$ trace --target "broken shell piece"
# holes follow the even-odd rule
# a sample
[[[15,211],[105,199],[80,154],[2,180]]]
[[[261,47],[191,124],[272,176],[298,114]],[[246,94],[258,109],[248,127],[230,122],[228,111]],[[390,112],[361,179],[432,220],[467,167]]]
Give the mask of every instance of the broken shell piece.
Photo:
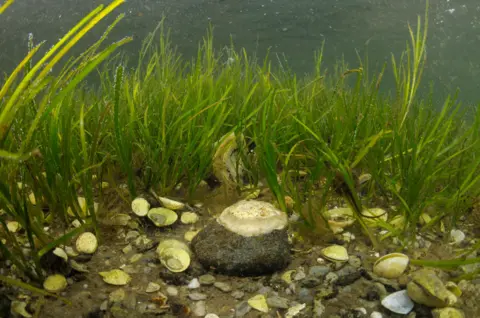
[[[21,226],[19,222],[15,221],[9,221],[7,224],[7,228],[9,232],[14,233],[18,232],[21,228]]]
[[[392,253],[383,256],[378,259],[374,264],[373,269],[374,273],[382,277],[390,279],[397,278],[403,274],[407,267],[409,263],[409,257],[401,253]]]
[[[66,246],[65,249],[66,254],[71,257],[75,257],[79,255],[72,247],[68,246]]]
[[[458,285],[451,281],[450,281],[445,284],[445,287],[457,297],[460,297],[462,295],[462,291],[458,286]]]
[[[192,212],[183,212],[181,216],[181,222],[184,224],[192,224],[197,222],[199,218],[199,217],[196,213]]]
[[[294,306],[289,308],[285,316],[285,318],[291,318],[297,315],[304,309],[305,309],[306,305],[305,303],[301,304],[298,304]]]
[[[66,261],[68,261],[68,256],[66,252],[62,249],[58,247],[54,249],[53,254],[55,254],[55,255],[60,257]]]
[[[190,256],[188,252],[183,249],[177,248],[167,248],[162,250],[159,254],[160,260],[163,265],[169,270],[173,272],[180,272],[184,271],[189,267],[190,263]]]
[[[162,227],[170,225],[174,223],[175,223],[178,218],[178,215],[173,211],[169,209],[165,208],[154,208],[149,211],[147,215],[150,220],[158,227]]]
[[[465,238],[465,234],[460,230],[453,229],[450,233],[450,238],[452,242],[452,244],[458,244],[462,242]]]
[[[393,217],[389,223],[390,223],[390,225],[397,229],[400,229],[404,227],[405,223],[405,217],[402,215],[395,215],[397,216]]]
[[[119,269],[115,269],[110,271],[104,272],[99,272],[99,273],[103,278],[104,282],[111,285],[124,285],[128,284],[131,280],[131,279],[130,275],[123,271]]]
[[[44,282],[43,285],[44,289],[48,291],[49,292],[55,293],[59,292],[63,290],[67,287],[68,284],[66,279],[63,275],[55,274],[57,275],[52,275],[47,277]]]
[[[431,221],[432,220],[430,215],[426,213],[422,213],[420,216],[419,220],[421,225],[425,225],[430,223]]]
[[[372,175],[367,173],[360,175],[357,180],[357,184],[360,186],[363,185],[372,179]]]
[[[76,241],[76,249],[79,253],[90,254],[94,254],[98,246],[98,242],[97,239],[93,233],[89,232],[85,232],[81,234],[80,234]]]
[[[80,209],[79,216],[83,218],[85,218],[87,215],[87,206],[86,199],[83,197],[77,197],[78,205],[79,203]],[[68,207],[67,212],[70,216],[74,217],[75,215],[72,210],[71,207]],[[98,210],[98,203],[94,202],[94,212],[96,213]]]
[[[15,300],[11,302],[11,312],[17,314],[22,317],[27,317],[25,318],[33,317],[26,309],[27,303],[22,301],[17,301]]]
[[[333,245],[322,249],[321,254],[327,259],[331,261],[338,262],[343,262],[348,261],[349,258],[348,253],[345,247],[338,245]]]
[[[186,241],[191,242],[195,236],[199,233],[200,230],[196,230],[194,231],[188,231],[184,234],[184,238]]]
[[[29,200],[32,205],[36,205],[36,198],[34,193],[32,191],[28,196]]]
[[[185,204],[174,200],[163,197],[158,197],[158,199],[165,208],[172,210],[179,210],[184,208],[185,206]]]
[[[217,148],[212,160],[213,172],[216,178],[221,182],[228,185],[236,185],[238,180],[242,178],[245,172],[245,167],[243,162],[238,154],[240,151],[239,147],[246,148],[246,145],[243,134],[238,134],[238,140],[242,144],[238,145],[237,141],[237,137],[234,132],[224,135],[215,145]]]
[[[248,300],[248,305],[249,305],[253,308],[261,312],[268,313],[269,309],[265,296],[261,294],[258,294],[249,299]]]
[[[367,226],[371,227],[375,227],[379,224],[379,220],[386,222],[388,218],[388,215],[386,211],[380,208],[369,208],[371,209],[366,209],[362,211],[362,218]]]
[[[147,288],[146,287],[146,292],[149,293],[155,292],[160,290],[161,286],[158,284],[154,282],[149,282]]]
[[[79,272],[83,273],[87,273],[89,272],[88,268],[86,264],[81,264],[76,262],[76,261],[72,259],[70,262],[71,267],[76,271]]]
[[[465,318],[465,316],[462,311],[456,308],[450,307],[445,307],[447,308],[436,309],[432,310],[432,317],[435,318]]]
[[[395,313],[400,314],[406,315],[412,310],[414,306],[413,302],[408,295],[407,290],[402,290],[393,293],[383,298],[381,302],[382,306]]]
[[[290,284],[292,281],[292,276],[294,272],[295,274],[295,270],[289,270],[282,274],[282,277],[281,275],[282,280],[288,284]]]
[[[351,225],[355,222],[355,218],[353,212],[350,208],[333,208],[323,213],[326,218],[329,226],[333,233],[340,233],[347,227]]]
[[[417,271],[412,274],[412,280],[407,285],[408,296],[417,303],[432,307],[444,307],[454,305],[457,301],[457,297],[445,287],[443,283],[432,270],[423,269]]]
[[[131,206],[132,210],[134,214],[141,217],[146,216],[148,213],[150,208],[150,204],[146,199],[142,198],[136,198],[132,201]]]

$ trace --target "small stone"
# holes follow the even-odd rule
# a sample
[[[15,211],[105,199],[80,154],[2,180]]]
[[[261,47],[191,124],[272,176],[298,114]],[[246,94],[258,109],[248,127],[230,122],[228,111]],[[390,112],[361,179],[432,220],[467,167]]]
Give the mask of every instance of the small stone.
[[[138,253],[137,253],[133,255],[129,260],[130,263],[134,263],[141,259],[143,255],[144,254]]]
[[[213,275],[207,274],[206,275],[202,275],[199,277],[199,281],[201,285],[211,285],[215,283],[215,277]]]
[[[285,298],[278,296],[272,296],[267,298],[267,305],[272,308],[275,308],[286,309],[290,306],[288,306],[289,300]]]
[[[105,302],[104,300],[100,306],[100,310],[102,311],[106,311],[108,308],[108,300],[105,300]]]
[[[201,301],[196,302],[193,306],[192,310],[194,315],[200,317],[202,317],[206,315],[206,305],[205,301],[201,300]]]
[[[234,290],[231,294],[232,297],[238,300],[243,298],[245,293],[243,291],[237,290],[235,292]]]
[[[232,289],[230,285],[226,283],[222,282],[216,282],[215,281],[214,286],[224,292],[230,292]]]
[[[258,294],[248,299],[248,304],[253,308],[261,312],[268,313],[269,308],[268,307],[265,296],[260,294]]]
[[[362,262],[360,258],[357,256],[353,255],[349,257],[348,264],[356,268],[358,268],[362,266]]]
[[[200,283],[198,279],[196,278],[195,278],[191,280],[188,285],[188,288],[193,289],[198,288],[200,287]]]
[[[382,314],[379,312],[375,311],[371,313],[370,318],[383,318]]]
[[[325,283],[328,284],[334,284],[339,278],[337,274],[332,272],[328,273],[325,277]]]
[[[350,265],[348,265],[335,273],[338,275],[338,279],[336,282],[337,285],[344,286],[352,284],[358,279],[361,277],[361,273],[358,270],[358,269]]]
[[[122,249],[123,254],[124,253],[125,254],[130,254],[128,253],[132,252],[133,249],[131,245],[130,244],[126,246]]]
[[[307,276],[304,280],[301,281],[301,286],[309,288],[312,288],[317,286],[320,285],[321,281],[319,278],[311,276]]]
[[[155,292],[159,290],[160,290],[160,285],[154,282],[149,282],[147,287],[146,290],[147,293]]]
[[[130,242],[134,240],[140,236],[139,232],[137,231],[129,231],[126,235],[125,240],[128,242]]]
[[[209,313],[203,318],[219,318],[219,316],[213,313]]]
[[[331,270],[329,266],[324,266],[316,265],[318,266],[314,266],[310,267],[309,271],[309,275],[312,276],[316,277],[318,278],[323,277],[328,274]]]
[[[196,301],[203,300],[207,299],[207,295],[202,293],[196,292],[192,292],[194,293],[189,293],[188,296],[190,299]]]
[[[313,303],[314,298],[313,294],[311,290],[306,288],[301,288],[298,293],[298,297],[297,295],[298,300],[302,303],[310,304]]]
[[[293,277],[294,280],[297,281],[304,279],[306,276],[305,272],[303,267],[299,267],[295,272],[294,276]]]
[[[318,318],[322,317],[325,311],[326,307],[322,304],[321,299],[316,299],[314,300],[314,304],[313,313],[314,317]]]
[[[242,302],[235,306],[235,317],[242,317],[246,315],[251,309],[250,305],[245,301]]]
[[[178,293],[178,289],[172,286],[168,286],[166,289],[166,291],[167,295],[172,296],[172,297],[177,296],[179,292]]]

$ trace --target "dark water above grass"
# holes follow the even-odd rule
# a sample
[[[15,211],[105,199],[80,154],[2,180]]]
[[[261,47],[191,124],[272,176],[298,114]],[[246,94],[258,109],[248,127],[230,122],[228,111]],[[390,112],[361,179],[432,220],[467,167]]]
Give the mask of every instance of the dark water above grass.
[[[400,55],[408,38],[407,22],[416,25],[417,14],[423,17],[425,6],[424,0],[128,0],[100,27],[96,27],[77,48],[78,53],[101,35],[107,22],[111,22],[118,13],[125,12],[126,16],[111,35],[108,41],[115,41],[126,35],[133,35],[135,40],[122,49],[134,59],[146,34],[154,29],[164,14],[167,27],[171,27],[173,43],[179,47],[179,51],[187,57],[195,54],[198,43],[206,33],[209,23],[214,26],[215,43],[218,48],[228,44],[232,38],[237,48],[244,47],[250,52],[262,57],[269,48],[274,59],[277,54],[286,58],[294,71],[301,74],[312,70],[314,52],[325,41],[325,67],[331,68],[334,61],[343,57],[351,67],[358,67],[357,52],[362,56],[368,51],[371,67],[390,61],[390,54]],[[460,98],[467,103],[480,101],[480,54],[480,2],[476,0],[431,0],[430,21],[428,48],[428,63],[424,79],[425,86],[433,80],[436,99],[442,97],[460,87]],[[110,1],[82,0],[17,0],[0,19],[0,69],[4,72],[10,72],[25,54],[28,33],[33,32],[36,41],[47,40],[49,47],[87,13],[98,5]]]

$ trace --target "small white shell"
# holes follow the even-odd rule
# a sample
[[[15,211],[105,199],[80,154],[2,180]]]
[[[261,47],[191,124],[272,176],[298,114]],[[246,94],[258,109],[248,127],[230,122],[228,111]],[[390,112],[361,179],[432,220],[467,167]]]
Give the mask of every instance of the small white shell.
[[[402,314],[406,315],[413,309],[414,305],[413,301],[410,298],[407,293],[407,290],[402,290],[393,293],[385,297],[381,302],[382,306],[395,313]]]
[[[142,198],[136,198],[132,201],[131,206],[132,210],[134,214],[141,217],[146,216],[150,208],[150,204],[146,199]]]
[[[76,241],[76,250],[81,253],[88,254],[94,254],[98,246],[98,242],[97,239],[93,233],[89,232],[85,232],[80,235],[79,236]]]
[[[400,253],[393,253],[382,256],[374,263],[373,269],[374,273],[382,277],[391,279],[396,278],[403,274],[408,266],[409,262],[409,258],[407,255]]]

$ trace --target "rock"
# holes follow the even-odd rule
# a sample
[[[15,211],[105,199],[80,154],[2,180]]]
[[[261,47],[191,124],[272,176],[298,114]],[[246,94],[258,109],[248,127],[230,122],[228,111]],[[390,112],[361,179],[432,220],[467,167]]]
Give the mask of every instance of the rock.
[[[238,300],[239,299],[243,298],[245,294],[243,291],[237,290],[235,292],[234,290],[231,294],[232,297]]]
[[[299,281],[305,278],[306,276],[305,272],[303,267],[299,267],[295,272],[293,278],[295,281]]]
[[[297,299],[302,303],[310,304],[313,303],[314,298],[313,293],[310,289],[305,288],[301,288],[298,292]]]
[[[361,277],[361,273],[358,270],[358,269],[350,265],[348,265],[336,272],[338,279],[336,280],[336,284],[340,286],[344,286],[352,284],[358,279]]]
[[[308,272],[310,277],[311,276],[319,278],[323,277],[328,274],[331,270],[329,266],[325,266],[318,265],[310,267],[309,272]]]
[[[325,284],[332,284],[336,283],[336,282],[339,278],[337,274],[332,272],[329,272],[325,277]]]
[[[109,297],[109,301],[113,303],[117,303],[123,301],[126,295],[125,290],[122,288],[120,288],[110,293]]]
[[[178,295],[178,293],[179,293],[177,288],[172,286],[168,286],[166,289],[166,291],[167,295],[172,296],[174,297]]]
[[[194,293],[189,293],[188,296],[190,299],[196,301],[203,300],[207,299],[207,295],[202,293],[196,292],[192,292]]]
[[[146,292],[149,293],[155,292],[159,290],[160,290],[160,285],[154,282],[149,282],[147,288],[146,287]]]
[[[290,261],[290,256],[288,238],[286,230],[276,230],[268,234],[259,236],[245,237],[235,233],[230,232],[219,224],[212,223],[197,234],[193,240],[191,246],[196,255],[199,262],[207,269],[212,268],[217,272],[229,275],[242,276],[258,276],[268,274],[282,269],[287,266]]]
[[[214,284],[215,280],[215,277],[213,275],[205,274],[207,275],[202,275],[199,277],[199,281],[201,285],[210,285]]]
[[[192,279],[188,284],[188,288],[191,289],[195,289],[200,287],[200,283],[198,279],[196,278]]]
[[[242,302],[235,306],[235,317],[242,317],[246,315],[251,309],[250,305],[245,301]]]
[[[222,282],[215,282],[214,285],[215,287],[224,292],[230,292],[232,289],[230,285],[226,283]]]
[[[462,311],[459,310],[455,308],[449,307],[445,307],[447,308],[436,309],[432,310],[432,314],[433,318],[465,318],[465,316]]]
[[[123,300],[122,303],[125,308],[133,311],[134,310],[136,309],[137,299],[136,294],[133,292],[129,292]]]
[[[219,316],[213,313],[209,313],[203,318],[219,318]]]
[[[288,309],[289,305],[288,306],[289,301],[288,299],[278,296],[271,296],[266,299],[267,303],[268,306],[272,308]]]
[[[374,312],[371,313],[370,318],[383,318],[382,314],[379,312],[374,311]]]
[[[312,288],[317,286],[320,285],[321,281],[320,278],[319,278],[312,276],[309,275],[308,277],[307,275],[305,279],[301,281],[301,286],[309,288]]]
[[[316,297],[317,298],[322,299],[326,299],[324,300],[330,299],[334,297],[338,294],[338,290],[332,285],[325,285],[327,286],[323,286],[317,290]]]
[[[198,317],[202,317],[206,315],[206,305],[205,301],[199,301],[195,303],[192,309],[194,315]]]
[[[348,264],[356,268],[358,268],[362,266],[362,262],[360,258],[357,256],[353,255],[349,257]]]
[[[324,305],[322,304],[321,299],[315,299],[314,301],[313,316],[317,318],[322,317],[322,316],[326,309]]]

